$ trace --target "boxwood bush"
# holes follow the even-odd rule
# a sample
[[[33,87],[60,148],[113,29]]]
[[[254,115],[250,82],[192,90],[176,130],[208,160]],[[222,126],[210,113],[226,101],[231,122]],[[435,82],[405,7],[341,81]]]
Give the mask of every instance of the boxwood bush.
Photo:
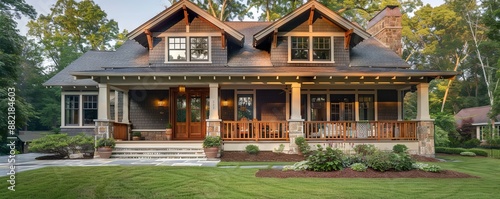
[[[368,166],[374,169],[374,170],[383,171],[381,172],[386,171],[392,168],[391,155],[393,153],[380,151],[377,150],[377,151],[368,157]]]
[[[365,164],[361,163],[355,163],[351,165],[350,168],[355,171],[361,172],[365,172],[366,171],[368,167]]]
[[[436,154],[437,153],[454,154],[459,155],[463,152],[472,152],[479,156],[482,156],[487,157],[488,155],[489,154],[485,151],[478,149],[472,149],[456,148],[440,147],[436,147],[435,150]]]
[[[247,145],[245,149],[248,154],[252,154],[254,155],[259,153],[260,151],[258,146],[254,145]]]
[[[408,147],[406,145],[402,144],[397,144],[393,146],[393,152],[398,153],[406,153],[408,149]]]
[[[59,156],[64,157],[69,157],[70,154],[78,152],[83,153],[92,153],[94,144],[94,137],[82,133],[75,136],[69,136],[66,134],[48,134],[43,137],[38,139],[34,139],[30,145],[30,151],[36,152],[49,153],[53,153]]]

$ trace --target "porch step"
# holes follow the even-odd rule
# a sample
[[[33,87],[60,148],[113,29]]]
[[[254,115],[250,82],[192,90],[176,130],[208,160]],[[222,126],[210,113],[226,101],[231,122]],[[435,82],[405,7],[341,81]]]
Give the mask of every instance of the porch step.
[[[201,142],[197,141],[198,142],[117,142],[111,156],[113,158],[121,158],[144,159],[200,159],[204,160],[206,157],[203,149],[201,145]]]

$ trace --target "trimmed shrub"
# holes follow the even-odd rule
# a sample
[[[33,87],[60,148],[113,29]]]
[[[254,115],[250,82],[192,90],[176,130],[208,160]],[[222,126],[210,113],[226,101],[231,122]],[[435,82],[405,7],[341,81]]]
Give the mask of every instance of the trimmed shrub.
[[[393,146],[393,152],[398,153],[406,153],[408,149],[408,147],[406,145],[402,144],[397,144]]]
[[[259,153],[260,151],[258,146],[254,145],[247,145],[245,149],[248,154],[252,154],[254,155]]]
[[[308,158],[308,166],[309,164],[308,170],[325,172],[326,171],[340,170],[343,168],[342,163],[342,156],[343,156],[342,152],[338,149],[333,149],[330,147],[326,147],[325,151],[321,146],[322,145],[317,145],[317,149],[316,151],[312,151],[312,153]]]
[[[479,142],[481,141],[475,138],[468,140],[463,143],[462,146],[465,148],[474,148],[479,146],[481,142]]]
[[[481,156],[488,157],[488,153],[485,151],[478,149],[470,149],[467,151],[475,153],[477,156]]]
[[[283,171],[293,170],[294,171],[303,171],[308,169],[309,165],[308,166],[308,161],[304,160],[304,161],[297,162],[293,165],[288,165],[284,166]]]
[[[368,167],[362,163],[355,163],[351,165],[350,168],[355,171],[361,172],[365,172],[366,171]]]
[[[390,156],[390,160],[392,164],[392,168],[393,168],[397,171],[407,171],[412,169],[412,164],[416,162],[411,158],[411,157],[409,154],[405,153],[391,153]]]
[[[368,166],[374,169],[374,170],[383,171],[381,172],[386,171],[392,168],[391,157],[391,153],[387,152],[380,151],[376,151],[375,153],[368,157]]]
[[[473,156],[471,157],[476,156],[476,154],[472,152],[464,152],[460,153],[460,155],[465,156]]]
[[[364,155],[365,156],[374,154],[374,153],[376,150],[375,146],[371,144],[366,145],[362,144],[364,145],[357,145],[354,147],[354,151],[358,154]]]
[[[87,153],[91,153],[94,145],[94,140],[92,136],[89,136],[83,133],[72,137],[71,137],[66,134],[49,134],[43,137],[38,139],[34,139],[30,145],[30,151],[36,152],[47,153],[53,153],[59,156],[64,157],[69,157],[69,155],[75,152]]]

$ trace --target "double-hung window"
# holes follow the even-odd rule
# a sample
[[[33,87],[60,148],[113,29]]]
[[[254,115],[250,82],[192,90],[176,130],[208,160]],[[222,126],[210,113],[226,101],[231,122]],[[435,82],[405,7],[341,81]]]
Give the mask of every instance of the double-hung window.
[[[97,119],[98,111],[98,97],[96,94],[70,93],[67,94],[63,93],[62,103],[64,104],[64,112],[62,112],[62,125],[68,127],[72,127],[95,126],[95,119]]]
[[[167,54],[168,58],[167,58],[166,62],[174,62],[178,63],[187,62],[210,62],[210,37],[167,37]]]
[[[290,51],[289,62],[293,63],[294,62],[328,62],[333,63],[333,37],[329,36],[291,36],[289,40],[290,40]]]

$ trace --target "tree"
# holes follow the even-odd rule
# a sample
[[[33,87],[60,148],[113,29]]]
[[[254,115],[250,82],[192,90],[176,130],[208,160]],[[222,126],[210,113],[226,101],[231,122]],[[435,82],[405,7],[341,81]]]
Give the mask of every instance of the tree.
[[[253,13],[249,11],[252,7],[247,7],[243,1],[244,0],[196,0],[195,2],[200,8],[204,9],[213,16],[218,19],[222,21],[228,21],[236,19],[241,20],[246,16],[252,17]]]
[[[51,13],[47,15],[42,15],[35,21],[30,21],[28,24],[29,29],[28,34],[35,37],[44,48],[44,55],[53,61],[52,71],[59,71],[88,50],[114,50],[111,42],[118,35],[118,25],[116,21],[107,19],[107,15],[100,7],[90,0],[77,1],[73,0],[58,0],[51,9]]]

